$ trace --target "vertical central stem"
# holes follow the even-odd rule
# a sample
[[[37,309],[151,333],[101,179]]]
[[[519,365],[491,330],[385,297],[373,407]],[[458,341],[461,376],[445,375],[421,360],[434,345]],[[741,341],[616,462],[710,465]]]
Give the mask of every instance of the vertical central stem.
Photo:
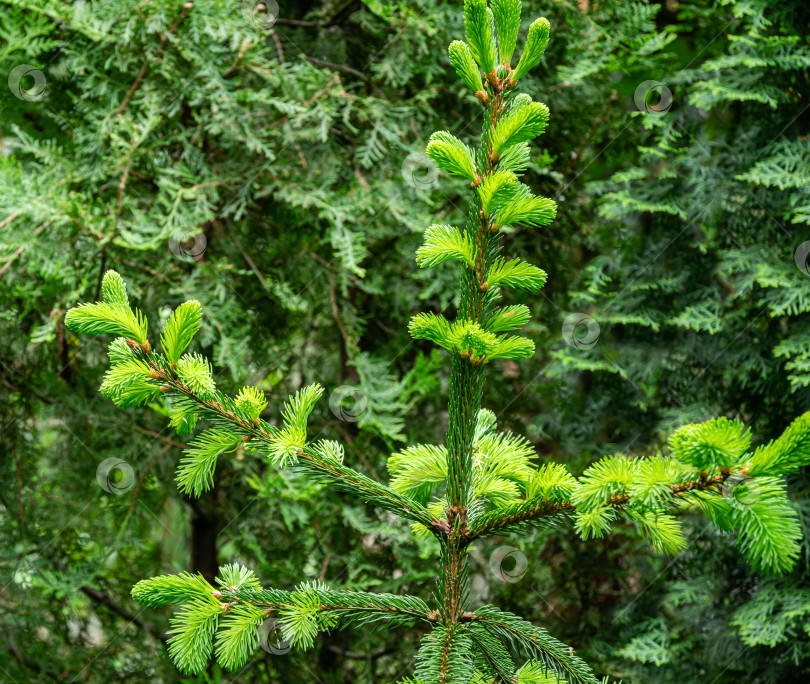
[[[472,461],[475,427],[480,406],[483,384],[483,369],[458,354],[453,354],[449,394],[449,423],[450,427],[447,438],[448,462],[448,472],[446,496],[452,515],[457,516],[465,509],[469,501],[469,490],[472,478]]]
[[[481,404],[484,375],[482,359],[473,359],[471,354],[466,355],[454,353],[452,359],[449,395],[449,428],[447,438],[447,485],[445,494],[448,504],[446,512],[451,531],[442,542],[442,566],[440,584],[442,618],[447,625],[456,625],[465,609],[467,590],[467,542],[465,538],[473,477],[473,454],[476,423]],[[460,283],[460,314],[469,321],[483,325],[493,296],[486,284],[486,274],[497,253],[498,237],[492,233],[489,217],[484,214],[476,191],[467,226],[469,233],[475,236],[476,254],[474,267],[464,269]],[[479,175],[483,179],[493,171],[488,131],[497,121],[503,107],[500,89],[489,98],[490,105],[484,132],[484,138],[478,161]]]

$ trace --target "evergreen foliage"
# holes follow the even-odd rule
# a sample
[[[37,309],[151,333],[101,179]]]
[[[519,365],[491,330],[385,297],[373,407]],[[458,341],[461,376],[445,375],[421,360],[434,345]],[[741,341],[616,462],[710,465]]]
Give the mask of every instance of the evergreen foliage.
[[[595,199],[602,220],[583,238],[579,281],[557,303],[563,312],[584,312],[600,325],[599,344],[588,350],[561,343],[554,350],[547,376],[565,379],[583,373],[564,397],[566,415],[580,414],[590,434],[604,435],[600,451],[617,449],[632,453],[663,446],[678,425],[723,414],[731,439],[721,461],[731,464],[746,451],[753,484],[741,477],[725,493],[749,504],[775,495],[766,479],[771,472],[757,463],[769,440],[783,443],[798,438],[803,413],[810,409],[801,360],[805,343],[796,344],[807,319],[802,200],[789,188],[780,191],[760,172],[792,169],[794,182],[803,176],[799,163],[806,135],[807,70],[807,8],[792,3],[727,2],[704,6],[681,3],[673,10],[690,30],[673,34],[657,62],[616,83],[619,99],[632,112],[624,122],[641,136],[628,148],[616,149],[630,139],[620,134],[601,161],[613,167],[595,171],[583,191]],[[762,579],[726,548],[746,543],[731,533],[716,551],[694,548],[672,566],[633,567],[644,574],[647,589],[630,610],[620,610],[611,628],[627,665],[619,670],[627,679],[654,682],[746,679],[752,674],[770,683],[806,677],[810,641],[800,629],[773,651],[745,641],[742,615],[756,625],[768,612],[754,618],[761,586],[772,596],[782,588],[788,601],[796,584],[807,583],[806,541],[794,571],[783,579]],[[807,470],[780,469],[788,491],[801,527],[807,530]],[[565,440],[572,459],[585,446],[579,430],[537,417],[551,443]],[[688,538],[716,540],[714,529],[692,518],[687,527]],[[619,582],[611,590],[632,597],[634,589]],[[549,593],[568,592],[554,581],[544,588]],[[749,428],[758,447],[751,450],[742,424]],[[658,25],[673,18],[665,8],[657,16]],[[731,514],[755,514],[753,510],[732,507]],[[635,91],[648,78],[656,84]],[[706,458],[699,452],[684,457]]]
[[[216,463],[214,488],[197,497],[181,495],[174,477],[190,433],[214,427],[143,380],[148,409],[122,411],[96,391],[107,368],[133,358],[124,336],[93,340],[64,328],[64,312],[78,301],[109,301],[101,283],[108,268],[125,273],[131,298],[152,323],[152,345],[178,303],[198,299],[206,313],[190,350],[211,360],[217,388],[247,414],[280,426],[283,397],[311,381],[342,389],[320,400],[307,423],[318,458],[348,463],[376,482],[385,470],[385,454],[432,442],[447,427],[439,384],[442,353],[412,342],[401,322],[423,307],[452,318],[457,268],[412,269],[412,257],[426,225],[464,226],[467,184],[437,177],[420,152],[433,130],[446,129],[471,147],[483,77],[470,51],[475,78],[457,91],[446,88],[455,67],[439,47],[466,33],[457,0],[280,2],[278,22],[215,0],[70,3],[4,0],[0,19],[0,440],[2,571],[0,669],[12,681],[180,680],[163,647],[170,610],[139,607],[128,595],[138,579],[188,569],[216,587],[217,566],[235,559],[271,585],[290,588],[320,577],[336,589],[431,597],[435,536],[411,538],[409,524],[312,480],[297,467],[277,470],[239,444]],[[507,226],[509,253],[550,273],[540,296],[509,287],[482,327],[496,335],[523,327],[538,349],[532,358],[490,362],[485,397],[505,435],[526,435],[539,455],[539,476],[525,484],[495,481],[493,499],[526,488],[527,508],[538,508],[534,495],[569,502],[572,477],[605,454],[653,454],[644,490],[665,500],[675,464],[664,449],[675,427],[720,415],[750,427],[753,478],[760,448],[802,438],[792,418],[810,409],[806,372],[806,272],[802,210],[806,202],[807,7],[801,1],[603,2],[489,3],[496,19],[498,62],[505,49],[502,8],[522,4],[525,21],[515,30],[516,64],[532,17],[545,13],[555,30],[539,67],[520,78],[520,88],[552,105],[552,134],[509,148],[496,165],[561,205],[555,221],[542,231]],[[738,553],[739,534],[719,531],[690,503],[676,514],[689,546],[672,559],[648,554],[649,532],[630,513],[600,539],[582,542],[565,516],[545,515],[469,547],[471,605],[493,604],[545,627],[598,669],[626,682],[792,682],[810,673],[810,639],[804,631],[807,540],[792,574],[768,578]],[[234,681],[393,682],[412,661],[424,629],[322,631],[311,650],[272,657],[259,649],[238,674],[204,673]],[[794,462],[786,476],[788,492],[805,530],[809,521],[807,469],[799,452],[778,448]],[[527,558],[527,572],[504,581],[486,562],[506,542]],[[562,325],[572,311],[601,327],[592,348],[572,348]],[[40,70],[48,82],[39,95],[34,72],[19,81],[33,99],[21,99],[11,90],[22,64]],[[753,501],[747,481],[734,476],[724,490],[728,500]],[[522,681],[557,682],[539,663],[517,668]],[[363,400],[348,414],[335,401],[349,385]],[[104,486],[96,468],[111,458],[132,472],[113,470]],[[499,653],[498,643],[470,626],[470,638]],[[652,78],[672,90],[654,88],[640,100],[634,92]],[[474,655],[473,666],[486,675],[499,665]]]
[[[198,353],[180,355],[199,327],[198,307],[188,301],[166,325],[163,352],[150,348],[143,317],[129,308],[120,276],[109,272],[102,303],[81,305],[67,314],[66,324],[78,332],[125,335],[129,357],[119,344],[103,392],[124,407],[143,402],[156,393],[212,426],[195,440],[177,475],[182,487],[196,496],[209,486],[217,457],[243,442],[248,451],[265,457],[275,468],[295,467],[377,507],[396,513],[432,534],[441,550],[434,609],[416,597],[335,592],[319,584],[304,584],[292,591],[261,589],[251,571],[234,565],[220,568],[218,589],[191,574],[143,580],[133,590],[133,597],[147,605],[181,604],[172,621],[168,651],[181,672],[201,673],[213,653],[223,667],[238,668],[250,657],[259,625],[266,616],[277,613],[283,637],[295,648],[310,648],[319,632],[381,619],[396,627],[420,620],[429,627],[416,660],[415,681],[440,684],[515,679],[513,655],[527,658],[518,680],[539,676],[568,682],[596,684],[597,679],[586,663],[543,629],[511,613],[486,605],[471,610],[468,587],[468,551],[473,540],[549,521],[571,524],[583,540],[604,535],[623,518],[638,523],[656,549],[673,554],[685,546],[678,520],[668,512],[699,505],[717,528],[738,530],[741,549],[751,563],[773,573],[790,571],[798,558],[801,529],[786,492],[783,475],[807,463],[808,415],[799,418],[790,432],[758,452],[756,477],[749,474],[755,464],[743,425],[722,419],[682,428],[673,435],[671,454],[652,461],[612,455],[594,463],[577,479],[559,466],[541,469],[531,463],[532,452],[522,439],[494,433],[494,416],[480,408],[488,362],[531,356],[534,346],[528,339],[501,335],[485,327],[500,312],[497,303],[503,285],[533,291],[545,282],[545,272],[525,261],[500,257],[506,224],[547,225],[554,216],[555,203],[534,196],[528,187],[510,180],[492,192],[487,212],[477,191],[489,175],[500,172],[500,157],[544,131],[548,110],[514,97],[514,83],[538,64],[548,41],[549,23],[543,18],[532,23],[518,67],[494,71],[497,29],[493,13],[483,1],[465,1],[465,24],[472,53],[488,77],[483,96],[484,128],[477,153],[444,130],[432,136],[426,151],[440,168],[473,184],[470,218],[463,229],[444,231],[441,238],[430,228],[420,261],[425,267],[461,257],[458,319],[452,323],[434,314],[417,314],[409,328],[416,339],[429,339],[450,352],[449,425],[444,447],[413,447],[408,456],[391,458],[392,486],[378,484],[341,462],[342,451],[326,443],[310,444],[306,422],[323,390],[315,384],[299,390],[286,402],[276,428],[216,389],[210,363]]]

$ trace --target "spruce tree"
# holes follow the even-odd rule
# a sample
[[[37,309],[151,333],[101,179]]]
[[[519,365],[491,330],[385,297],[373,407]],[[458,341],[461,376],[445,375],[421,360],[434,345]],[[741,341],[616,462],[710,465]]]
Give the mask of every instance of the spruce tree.
[[[536,195],[518,179],[528,166],[530,141],[544,132],[549,120],[548,107],[515,90],[521,78],[539,63],[549,39],[549,22],[540,18],[530,25],[520,58],[513,60],[520,24],[520,0],[465,0],[466,42],[454,41],[448,49],[452,65],[483,111],[483,131],[476,151],[445,130],[433,134],[425,151],[438,168],[472,186],[466,226],[431,225],[416,258],[423,269],[458,260],[458,314],[454,322],[432,312],[414,315],[408,328],[415,339],[432,341],[449,354],[448,431],[443,445],[413,444],[389,458],[390,484],[385,486],[346,465],[342,443],[307,437],[307,418],[324,390],[318,385],[305,386],[289,398],[277,422],[261,418],[267,401],[258,389],[247,386],[232,398],[217,389],[209,360],[189,348],[201,324],[202,308],[195,300],[178,305],[162,329],[159,352],[150,341],[146,316],[130,305],[124,280],[113,270],[102,279],[102,301],[73,308],[66,316],[67,326],[80,333],[116,335],[109,347],[110,366],[100,392],[123,408],[163,402],[173,425],[182,435],[199,424],[203,427],[180,460],[176,478],[180,490],[194,497],[211,488],[218,458],[241,448],[279,468],[290,467],[412,523],[415,534],[435,537],[440,549],[436,590],[429,601],[413,596],[333,590],[317,581],[291,588],[265,588],[250,569],[236,564],[222,566],[215,587],[198,574],[167,575],[141,581],[131,591],[143,606],[179,605],[170,629],[169,652],[180,671],[202,672],[212,656],[226,669],[240,668],[257,648],[260,631],[276,627],[282,639],[299,649],[311,646],[318,632],[365,625],[403,627],[419,623],[425,634],[410,683],[552,682],[594,683],[598,680],[586,663],[542,628],[493,606],[471,606],[467,590],[467,555],[472,543],[485,537],[518,533],[530,527],[569,526],[584,540],[602,537],[614,526],[627,522],[639,526],[656,551],[673,554],[687,546],[675,513],[699,507],[720,530],[737,530],[740,550],[751,564],[768,572],[787,572],[799,557],[800,526],[785,491],[784,476],[810,462],[810,413],[799,418],[777,439],[752,451],[750,433],[741,422],[724,418],[684,426],[671,435],[668,451],[644,459],[613,455],[594,463],[578,478],[557,462],[539,463],[525,438],[496,429],[496,413],[481,406],[489,362],[529,358],[535,349],[530,339],[510,333],[526,325],[530,313],[524,305],[498,305],[504,287],[536,291],[546,282],[541,268],[503,254],[504,238],[518,225],[536,228],[550,224],[556,212],[556,202]]]

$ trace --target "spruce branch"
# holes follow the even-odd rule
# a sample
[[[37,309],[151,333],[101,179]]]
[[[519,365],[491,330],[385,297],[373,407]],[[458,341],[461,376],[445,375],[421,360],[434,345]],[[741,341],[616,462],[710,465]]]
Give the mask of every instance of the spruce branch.
[[[490,287],[498,287],[509,286],[524,290],[536,290],[542,288],[546,281],[547,275],[542,269],[518,259],[506,260],[498,257],[487,272],[485,283]]]
[[[797,557],[801,532],[796,512],[786,496],[784,481],[776,476],[749,477],[744,470],[719,469],[715,465],[708,471],[700,471],[670,459],[661,458],[633,460],[621,457],[608,457],[592,465],[578,481],[558,467],[535,475],[526,488],[527,498],[472,517],[465,539],[467,543],[485,535],[499,534],[531,527],[574,523],[574,527],[583,539],[604,537],[621,518],[635,522],[655,549],[661,553],[672,554],[684,549],[685,541],[680,524],[667,510],[678,510],[680,502],[691,502],[700,506],[709,519],[720,529],[739,531],[738,545],[750,563],[768,572],[784,572],[793,567]],[[736,429],[729,434],[729,444],[714,444],[722,461],[737,442],[740,432]],[[700,431],[680,432],[703,435]]]
[[[553,524],[572,512],[574,507],[568,502],[551,502],[541,496],[509,505],[497,510],[479,516],[472,521],[470,528],[469,541],[495,534],[503,534],[507,532],[519,530],[532,526],[541,526]]]
[[[752,477],[763,475],[774,475],[791,473],[806,465],[810,465],[810,412],[807,412],[793,421],[780,437],[756,449],[751,456],[747,464],[747,474]]]
[[[468,622],[480,625],[516,648],[523,650],[532,658],[540,662],[548,672],[553,674],[563,681],[572,684],[599,684],[589,666],[573,653],[572,649],[549,635],[546,630],[539,628],[511,613],[499,610],[491,606],[483,606],[475,611],[465,613],[461,618],[462,622]]]
[[[417,263],[422,267],[432,267],[449,260],[459,260],[469,267],[474,267],[475,257],[475,246],[469,235],[452,226],[446,225],[433,225],[426,229],[424,243],[417,251]]]
[[[193,440],[180,462],[176,478],[179,490],[198,498],[204,491],[208,491],[213,485],[213,475],[217,460],[220,455],[234,451],[243,443],[242,438],[224,430],[214,428],[202,433]]]
[[[674,457],[685,463],[689,463],[699,470],[703,470],[713,465],[722,468],[728,468],[735,464],[742,455],[746,453],[750,445],[751,437],[741,422],[722,417],[700,423],[685,426],[674,432],[669,441],[669,445]]]
[[[502,168],[485,177],[478,189],[478,193],[482,208],[485,214],[491,214],[496,207],[495,201],[503,202],[505,197],[512,191],[512,186],[516,185],[518,181],[516,174],[510,170],[503,170]]]
[[[530,159],[530,147],[527,141],[512,146],[506,149],[506,150],[499,159],[497,166],[500,171],[507,171],[519,174],[525,171],[528,166]]]
[[[529,472],[522,469],[520,445],[490,440],[489,449],[481,447],[489,417],[480,411],[485,365],[491,360],[525,358],[532,355],[535,344],[523,337],[496,334],[521,327],[528,319],[528,309],[519,307],[496,308],[494,304],[502,284],[535,290],[546,279],[539,267],[500,257],[501,226],[514,221],[543,226],[555,215],[554,201],[533,196],[527,187],[519,183],[517,175],[528,166],[528,141],[544,130],[548,110],[525,97],[512,98],[509,70],[495,70],[495,32],[502,38],[502,54],[506,60],[519,25],[519,5],[509,1],[493,6],[503,25],[497,26],[495,15],[484,0],[465,0],[465,26],[473,57],[485,73],[484,91],[476,94],[486,111],[479,152],[475,155],[443,131],[433,135],[426,151],[438,166],[470,180],[475,190],[470,218],[464,233],[437,233],[436,227],[427,230],[425,244],[418,257],[421,266],[430,266],[455,258],[464,262],[460,283],[459,317],[453,322],[432,313],[416,314],[408,328],[414,338],[428,339],[450,352],[449,427],[444,450],[421,447],[412,453],[416,459],[412,468],[396,456],[391,460],[395,486],[426,502],[442,470],[440,456],[445,454],[445,491],[428,506],[431,511],[443,508],[450,529],[442,543],[442,561],[437,593],[443,622],[451,627],[457,624],[466,606],[468,518],[518,498]],[[452,630],[423,646],[428,653],[441,654],[440,644],[448,645],[457,635]],[[469,242],[461,242],[460,235],[468,236]],[[459,63],[463,56],[457,46]]]
[[[152,349],[144,335],[142,344],[120,338],[110,345],[111,367],[102,386],[102,392],[121,406],[141,405],[161,394],[172,401],[172,424],[193,426],[199,416],[211,422],[211,428],[193,442],[181,461],[177,476],[178,483],[182,491],[198,496],[212,486],[215,465],[219,455],[235,450],[242,442],[249,451],[263,454],[278,467],[292,464],[336,488],[359,497],[366,502],[397,514],[438,534],[447,528],[446,521],[439,519],[417,502],[367,477],[343,464],[336,456],[340,451],[323,444],[310,446],[306,434],[307,419],[323,389],[315,385],[301,389],[286,403],[282,411],[283,424],[275,429],[258,417],[266,404],[263,395],[255,389],[245,388],[233,399],[217,391],[210,363],[198,353],[182,354],[176,364]],[[84,304],[67,314],[74,325],[81,325],[71,313],[95,307],[90,329],[121,334],[120,328],[113,324],[132,312],[124,303],[104,304]],[[193,303],[187,307],[178,307],[180,313],[164,332],[164,344],[177,350],[198,326],[197,305]],[[107,275],[104,293],[118,302],[124,302],[125,288],[119,275]]]
[[[305,591],[318,598],[318,612],[329,613],[336,621],[334,626],[342,628],[352,625],[360,626],[377,622],[382,620],[391,625],[406,625],[418,620],[433,624],[428,606],[421,599],[412,596],[380,593],[359,592],[329,589],[321,585],[303,585]],[[249,604],[260,609],[267,615],[278,613],[294,605],[294,595],[302,589],[294,591],[241,589],[233,591],[223,591],[221,600],[228,602],[239,602]]]
[[[219,604],[222,620],[222,628],[217,635],[216,655],[220,663],[228,669],[236,669],[244,663],[257,644],[256,635],[259,625],[269,617],[277,617],[283,638],[295,647],[309,648],[318,632],[375,624],[382,621],[390,627],[411,625],[418,620],[432,623],[429,609],[420,599],[407,596],[331,590],[319,583],[304,583],[292,591],[261,589],[256,581],[228,587],[228,580],[224,578],[217,580],[223,589],[212,592]]]
[[[416,669],[415,673],[418,680],[426,683],[433,682],[440,684],[466,684],[471,681],[473,670],[472,643],[466,631],[461,629],[439,626],[423,638],[421,647],[416,659]]]
[[[491,313],[484,323],[484,328],[492,333],[505,332],[523,327],[530,319],[530,312],[527,306],[523,305],[511,305],[497,309]]]
[[[128,308],[129,304],[126,286],[122,277],[116,272],[112,270],[108,270],[103,277],[101,288],[103,301],[109,304],[127,306]]]
[[[196,673],[205,668],[212,653],[223,667],[232,670],[242,667],[258,644],[258,628],[269,617],[277,618],[283,638],[296,647],[310,647],[317,632],[383,623],[391,627],[412,625],[417,620],[433,625],[435,619],[425,602],[416,597],[383,593],[377,594],[330,589],[319,582],[301,584],[293,590],[263,589],[252,571],[237,564],[220,567],[216,582],[219,588],[215,588],[198,575],[183,574],[162,576],[139,582],[132,591],[133,599],[144,605],[157,606],[173,603],[181,606],[173,619],[169,645],[170,656],[183,672]]]
[[[474,623],[467,623],[467,633],[473,644],[474,667],[481,678],[488,682],[492,682],[510,684],[515,681],[515,667],[512,657],[503,641],[491,633],[485,626]]]
[[[94,304],[82,304],[68,311],[65,320],[66,325],[71,329],[77,332],[87,334],[111,334],[133,339],[140,344],[147,344],[147,323],[145,317],[137,310],[133,311],[126,304],[101,302]]]
[[[532,226],[543,226],[549,224],[554,218],[556,214],[556,203],[551,199],[535,196],[527,186],[519,183],[502,186],[502,191],[493,197],[493,202],[490,206],[492,217],[492,229],[497,230],[500,226],[516,223],[521,223]]]
[[[170,657],[180,671],[193,675],[205,669],[213,651],[213,637],[218,628],[221,611],[221,607],[202,600],[192,600],[182,606],[170,620],[168,648]]]

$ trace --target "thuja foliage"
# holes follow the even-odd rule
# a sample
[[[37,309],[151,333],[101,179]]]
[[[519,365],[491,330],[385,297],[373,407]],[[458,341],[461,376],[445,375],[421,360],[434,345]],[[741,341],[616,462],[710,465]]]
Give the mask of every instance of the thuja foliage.
[[[130,306],[124,281],[114,270],[104,275],[101,302],[80,305],[67,313],[66,324],[77,332],[116,335],[109,348],[110,367],[100,391],[122,408],[161,402],[181,435],[204,425],[187,449],[176,473],[179,488],[194,497],[211,488],[218,458],[241,448],[279,468],[290,467],[412,523],[415,533],[434,536],[440,549],[436,587],[431,598],[334,590],[316,581],[288,589],[265,588],[251,570],[236,564],[221,567],[215,586],[197,574],[168,575],[140,581],[132,596],[145,606],[179,605],[170,629],[169,652],[182,672],[201,672],[212,657],[231,670],[244,664],[258,645],[259,630],[269,619],[295,648],[310,647],[319,632],[366,625],[404,627],[418,623],[425,632],[411,682],[461,683],[466,682],[598,682],[588,665],[544,629],[492,605],[474,606],[468,599],[467,554],[472,542],[493,535],[518,534],[530,527],[568,526],[585,541],[603,536],[618,524],[637,524],[655,550],[673,555],[687,546],[676,513],[699,508],[716,528],[737,531],[740,551],[752,565],[773,574],[788,571],[798,559],[801,530],[785,489],[784,477],[810,462],[810,413],[796,419],[780,438],[752,450],[750,434],[742,422],[721,418],[683,427],[671,434],[667,450],[645,459],[614,455],[595,462],[578,479],[559,463],[540,463],[525,439],[496,430],[495,414],[481,405],[490,361],[530,358],[535,345],[516,333],[530,318],[525,305],[498,305],[504,287],[536,291],[547,279],[541,268],[503,253],[504,238],[517,226],[540,227],[549,224],[557,211],[554,201],[537,196],[519,180],[528,165],[529,142],[546,130],[549,108],[516,91],[520,78],[539,63],[549,39],[549,22],[540,18],[530,25],[519,60],[513,59],[520,23],[520,0],[465,0],[466,39],[450,45],[450,60],[462,81],[483,108],[483,132],[476,150],[445,130],[433,134],[425,151],[439,168],[470,183],[472,192],[465,226],[429,226],[416,260],[424,268],[458,260],[458,315],[454,321],[433,313],[416,314],[408,325],[412,336],[441,346],[450,355],[449,422],[444,445],[412,445],[390,458],[391,483],[384,485],[347,466],[342,443],[307,436],[307,418],[324,390],[313,384],[290,396],[277,422],[263,420],[264,394],[247,386],[232,398],[217,389],[210,361],[189,349],[201,322],[201,306],[192,300],[177,307],[163,327],[159,352],[151,345],[146,317]]]
[[[745,421],[761,442],[778,436],[794,417],[810,407],[805,360],[810,288],[805,261],[807,234],[807,147],[810,50],[806,38],[810,10],[806,3],[726,0],[714,3],[677,3],[678,35],[659,64],[628,85],[628,96],[644,77],[662,80],[671,96],[660,111],[632,111],[627,120],[642,135],[635,152],[627,150],[609,181],[595,174],[583,191],[596,199],[603,218],[589,235],[587,265],[570,286],[566,310],[586,312],[602,327],[599,342],[590,349],[573,349],[564,344],[554,351],[550,373],[563,378],[578,370],[579,380],[568,414],[582,418],[555,426],[570,455],[585,449],[581,435],[604,434],[613,448],[636,449],[665,438],[673,426],[719,413]],[[608,659],[618,652],[633,663],[620,669],[625,678],[652,684],[674,681],[735,681],[755,672],[762,682],[777,682],[807,674],[810,642],[803,627],[809,609],[802,592],[808,581],[807,539],[799,563],[790,576],[762,579],[723,543],[697,544],[673,566],[653,565],[645,572],[651,586],[599,636],[614,646],[602,651]],[[788,476],[788,490],[805,528],[809,522],[807,469]],[[691,537],[714,538],[713,530],[696,518]],[[555,595],[575,595],[557,581],[543,589]]]

